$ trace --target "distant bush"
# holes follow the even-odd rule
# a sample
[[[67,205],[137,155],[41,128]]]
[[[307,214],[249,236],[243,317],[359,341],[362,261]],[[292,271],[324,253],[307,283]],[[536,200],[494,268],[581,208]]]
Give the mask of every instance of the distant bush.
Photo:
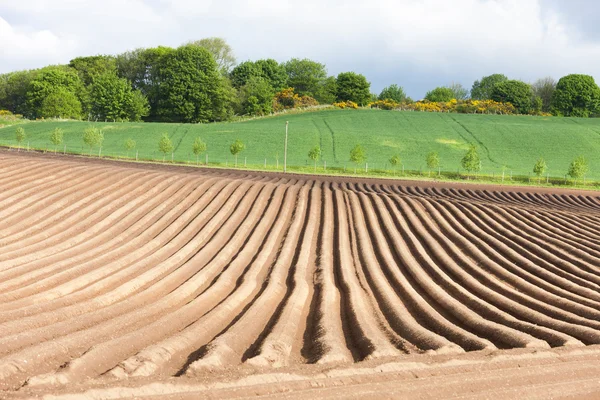
[[[273,110],[276,112],[288,109],[303,108],[315,106],[319,104],[317,100],[312,97],[306,95],[300,96],[294,92],[294,88],[287,88],[275,94],[273,101]]]
[[[358,109],[359,107],[357,103],[347,100],[349,101],[333,103],[333,106],[343,109],[347,108]]]
[[[502,103],[491,100],[459,100],[453,99],[447,102],[431,102],[426,100],[410,103],[406,102],[400,103],[387,99],[389,100],[379,100],[369,104],[370,108],[377,108],[385,110],[406,110],[426,112],[447,112],[469,114],[479,113],[480,114],[500,114],[511,115],[516,113],[515,107],[509,103]],[[549,115],[541,112],[535,115]]]

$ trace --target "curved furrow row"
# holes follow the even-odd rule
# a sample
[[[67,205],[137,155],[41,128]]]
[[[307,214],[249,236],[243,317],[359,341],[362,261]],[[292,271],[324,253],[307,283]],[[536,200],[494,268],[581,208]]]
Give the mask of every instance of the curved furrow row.
[[[48,369],[62,365],[67,361],[88,351],[91,345],[112,337],[117,333],[121,334],[129,332],[137,326],[143,326],[162,312],[167,312],[177,307],[166,304],[161,304],[153,308],[151,303],[147,313],[139,313],[134,311],[106,320],[101,323],[51,341],[41,343],[16,352],[0,360],[0,378],[5,378],[12,375],[23,376],[26,372],[42,366]],[[222,221],[213,219],[202,231],[205,240],[198,238],[187,243],[176,253],[166,261],[145,273],[145,281],[149,283],[155,283],[165,278],[175,280],[173,272],[180,272],[184,269],[176,269],[184,264],[191,255],[190,250],[197,249],[198,245],[211,240],[211,233],[221,229]],[[245,213],[245,207],[249,206],[259,188],[243,183],[237,189],[238,196],[232,195],[226,202],[236,204],[240,199],[242,202],[237,213],[238,219],[234,221],[233,226],[239,223]],[[229,219],[231,206],[221,208],[221,217]],[[153,290],[151,294],[155,299],[159,299],[157,291]],[[194,263],[189,263],[186,268],[194,270]],[[142,282],[137,282],[129,291],[135,290],[135,286],[140,286]],[[26,362],[35,354],[35,362]],[[178,283],[180,284],[190,278],[189,275]],[[37,332],[43,335],[48,329]],[[164,282],[159,282],[160,286],[165,287]]]
[[[576,314],[597,313],[594,309],[552,294],[547,291],[532,284],[523,279],[522,270],[529,271],[534,277],[539,272],[540,260],[531,261],[502,241],[498,240],[475,224],[459,209],[450,203],[442,205],[438,202],[427,202],[426,206],[433,214],[441,216],[439,223],[445,225],[449,224],[463,237],[468,238],[468,241],[462,242],[466,245],[472,244],[469,249],[471,256],[483,254],[493,260],[494,264],[485,265],[487,271],[510,283],[517,288],[522,287],[526,290],[508,290],[511,288],[497,288],[504,296],[514,299],[535,310],[558,319],[562,319],[568,322],[585,324],[594,322]],[[574,284],[572,289],[578,289]],[[454,239],[461,239],[456,235]]]
[[[91,379],[101,383],[132,377],[201,376],[245,365],[249,372],[306,364],[340,364],[375,359],[397,359],[411,353],[459,354],[466,351],[520,348],[576,347],[600,343],[600,199],[570,191],[484,189],[473,185],[419,184],[405,186],[377,181],[326,177],[315,181],[288,175],[136,164],[121,166],[113,160],[72,159],[50,155],[0,152],[0,311],[0,389],[16,389],[25,384],[32,386],[78,384]]]
[[[92,250],[54,260],[54,262],[48,262],[47,259],[28,263],[20,268],[14,268],[5,272],[4,277],[6,281],[0,285],[0,290],[8,290],[11,286],[15,287],[50,276],[55,279],[63,279],[60,275],[64,272],[69,273],[78,273],[74,267],[80,267],[84,263],[93,259],[97,263],[104,262],[134,249],[135,243],[152,239],[153,235],[157,235],[161,229],[169,225],[171,221],[166,221],[165,225],[159,225],[155,220],[160,218],[164,215],[173,214],[170,210],[177,209],[181,210],[181,204],[191,205],[195,199],[191,194],[197,191],[197,182],[189,181],[175,193],[165,199],[159,197],[151,200],[159,202],[152,209],[142,210],[143,216],[137,219],[122,231],[122,237],[103,232],[104,240],[99,242],[95,236],[97,242]],[[69,225],[76,230],[81,229],[75,220]],[[97,208],[102,208],[106,203],[102,202],[89,212],[97,212]],[[71,229],[67,225],[61,228],[66,231]],[[7,279],[12,275],[20,275],[15,278]]]

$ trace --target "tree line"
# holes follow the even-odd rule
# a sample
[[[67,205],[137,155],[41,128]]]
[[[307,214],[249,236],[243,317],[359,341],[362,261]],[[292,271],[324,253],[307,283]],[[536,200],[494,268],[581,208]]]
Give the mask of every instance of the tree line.
[[[248,60],[238,64],[229,45],[222,38],[207,38],[174,48],[168,47],[142,48],[116,55],[101,55],[75,58],[66,65],[54,65],[34,70],[18,71],[0,75],[0,108],[33,119],[61,117],[71,119],[122,121],[199,122],[227,121],[237,115],[263,115],[284,109],[334,103],[364,106],[377,101],[389,101],[393,104],[411,104],[415,102],[407,96],[403,88],[396,84],[389,85],[378,94],[371,93],[371,87],[365,76],[351,71],[329,76],[325,65],[313,60],[296,58],[280,63],[272,59]],[[470,100],[492,101],[495,108],[510,104],[518,114],[550,113],[554,115],[588,117],[600,115],[600,89],[589,75],[567,75],[557,82],[550,78],[540,79],[532,84],[510,79],[501,74],[494,74],[475,81],[470,90],[457,83],[433,89],[426,94],[424,101],[434,103]],[[459,109],[469,110],[470,104]]]

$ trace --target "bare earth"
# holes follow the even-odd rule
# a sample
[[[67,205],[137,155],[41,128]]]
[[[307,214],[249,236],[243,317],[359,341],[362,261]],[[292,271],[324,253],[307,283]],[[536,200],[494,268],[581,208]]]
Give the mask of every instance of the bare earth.
[[[596,192],[484,186],[464,184],[319,177],[136,164],[18,152],[0,153],[0,398],[114,399],[131,397],[170,398],[456,398],[600,398],[600,199]]]

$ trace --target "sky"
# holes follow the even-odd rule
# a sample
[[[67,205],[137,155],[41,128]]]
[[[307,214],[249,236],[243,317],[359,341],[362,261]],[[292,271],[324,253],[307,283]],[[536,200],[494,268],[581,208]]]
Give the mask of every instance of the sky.
[[[309,58],[325,64],[331,76],[348,70],[364,74],[371,83],[372,92],[379,93],[386,85],[399,84],[413,99],[421,99],[429,89],[454,83],[470,88],[475,80],[494,73],[503,73],[510,78],[532,82],[547,75],[557,79],[569,73],[589,74],[600,80],[600,2],[590,0],[244,0],[0,0],[0,73],[66,63],[74,57],[101,54],[117,54],[140,47],[175,46],[206,37],[222,37],[231,45],[238,61],[272,58],[281,62],[293,58]]]

